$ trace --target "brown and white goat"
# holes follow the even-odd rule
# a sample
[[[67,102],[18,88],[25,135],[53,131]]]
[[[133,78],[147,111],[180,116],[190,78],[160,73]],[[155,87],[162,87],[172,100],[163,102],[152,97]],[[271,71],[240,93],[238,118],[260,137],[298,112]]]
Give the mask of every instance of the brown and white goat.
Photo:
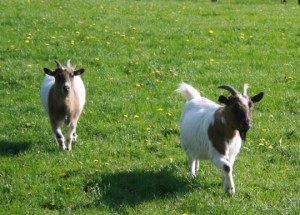
[[[233,165],[236,157],[240,150],[242,139],[246,140],[246,132],[250,129],[252,121],[252,115],[253,103],[259,102],[264,97],[262,92],[250,98],[247,94],[248,85],[244,85],[244,89],[242,94],[230,86],[226,85],[218,87],[229,91],[232,94],[228,97],[221,95],[218,100],[226,106],[221,106],[210,100],[204,97],[201,97],[199,92],[190,85],[182,83],[176,91],[186,96],[187,102],[180,118],[180,138],[182,146],[186,153],[189,161],[190,171],[191,177],[196,177],[196,172],[199,168],[199,160],[209,160],[222,170],[222,188],[230,195],[235,194],[235,188],[233,178]]]
[[[74,70],[70,63],[69,59],[65,67],[61,65],[58,61],[56,61],[57,67],[54,71],[47,68],[43,68],[46,74],[41,87],[41,98],[44,109],[48,113],[54,138],[58,142],[59,146],[62,150],[71,150],[73,144],[77,138],[76,129],[78,121],[84,106],[86,97],[85,92],[85,88],[82,80],[80,76],[84,71],[83,69]],[[66,136],[66,146],[65,143],[65,139],[62,133],[61,127],[64,123],[68,128]]]

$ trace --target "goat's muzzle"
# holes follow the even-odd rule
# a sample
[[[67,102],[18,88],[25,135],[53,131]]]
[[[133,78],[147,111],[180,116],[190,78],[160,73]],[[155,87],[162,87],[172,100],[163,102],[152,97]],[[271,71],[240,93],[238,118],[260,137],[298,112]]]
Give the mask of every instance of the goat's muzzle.
[[[70,90],[70,86],[66,85],[64,85],[63,88],[64,93],[67,95],[69,94]]]
[[[241,129],[239,129],[239,132],[242,140],[246,140],[246,135],[247,131],[251,128],[251,124],[247,123],[243,123],[241,127]]]

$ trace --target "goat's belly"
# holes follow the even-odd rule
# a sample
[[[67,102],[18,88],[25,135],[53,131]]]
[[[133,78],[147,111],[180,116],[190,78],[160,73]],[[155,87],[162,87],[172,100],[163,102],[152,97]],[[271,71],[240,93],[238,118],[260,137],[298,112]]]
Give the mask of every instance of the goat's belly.
[[[208,160],[209,158],[209,146],[206,144],[199,143],[195,142],[182,142],[182,146],[186,153],[188,157],[195,159],[204,160]]]

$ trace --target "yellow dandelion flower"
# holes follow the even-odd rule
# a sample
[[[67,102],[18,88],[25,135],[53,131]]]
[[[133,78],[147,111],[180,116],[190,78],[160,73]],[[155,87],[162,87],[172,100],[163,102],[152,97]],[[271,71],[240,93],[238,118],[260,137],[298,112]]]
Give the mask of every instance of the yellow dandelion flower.
[[[28,40],[25,40],[26,45],[27,44],[30,43],[30,40],[26,39]]]
[[[211,34],[213,34],[215,32],[212,30],[207,31]]]
[[[162,112],[163,110],[163,108],[158,108],[157,111]]]
[[[99,160],[96,159],[92,161],[95,163],[99,163]]]
[[[169,111],[166,115],[170,117],[172,115]]]
[[[26,127],[30,127],[31,125],[31,123],[30,122],[26,122],[25,125]]]
[[[137,88],[141,88],[141,84],[137,83],[136,86]]]
[[[49,46],[49,44],[47,43],[45,43],[45,46]]]
[[[56,39],[56,36],[51,36],[51,39]]]
[[[240,39],[245,39],[245,34],[243,33],[240,34]]]
[[[60,177],[64,177],[67,176],[67,173],[65,172],[59,174]]]
[[[96,57],[95,59],[96,61],[100,61],[100,58]]]
[[[75,41],[73,40],[71,40],[71,45],[75,45]]]
[[[32,65],[30,64],[27,65],[28,68],[32,68]]]
[[[261,142],[265,142],[265,138],[261,138],[260,140]]]
[[[269,148],[267,149],[273,149],[273,146],[271,145],[267,147]]]
[[[123,115],[124,118],[128,118],[128,115],[126,114]]]
[[[264,143],[259,143],[259,146],[264,146]]]
[[[134,115],[134,118],[137,119],[139,118],[139,115]]]
[[[210,62],[214,62],[216,61],[212,58],[210,58],[209,60]]]
[[[78,31],[74,32],[79,35],[81,33]]]

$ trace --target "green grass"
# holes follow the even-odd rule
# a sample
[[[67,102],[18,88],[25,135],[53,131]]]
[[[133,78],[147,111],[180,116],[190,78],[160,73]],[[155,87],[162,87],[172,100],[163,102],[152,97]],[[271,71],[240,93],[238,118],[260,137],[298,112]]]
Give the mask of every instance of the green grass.
[[[221,0],[217,3],[212,3],[208,0],[194,1],[126,1],[122,0],[106,1],[65,1],[12,0],[0,2],[1,11],[0,16],[1,33],[0,52],[0,214],[11,214],[297,214],[300,209],[300,166],[299,133],[300,54],[299,7],[296,1],[283,5],[279,1],[263,0]],[[179,143],[179,117],[185,102],[183,98],[174,92],[181,81],[186,81],[200,90],[203,95],[215,101],[222,92],[216,88],[222,84],[230,84],[239,89],[246,83],[250,83],[249,93],[253,95],[261,91],[265,92],[264,100],[256,105],[254,112],[254,125],[243,145],[235,165],[236,196],[228,197],[220,187],[220,172],[210,162],[202,162],[196,181],[189,178],[186,157]],[[59,151],[53,142],[49,122],[40,102],[39,91],[44,74],[43,67],[55,68],[55,58],[64,63],[69,57],[76,68],[83,67],[87,70],[83,76],[87,90],[87,102],[78,127],[78,142],[70,152]]]

